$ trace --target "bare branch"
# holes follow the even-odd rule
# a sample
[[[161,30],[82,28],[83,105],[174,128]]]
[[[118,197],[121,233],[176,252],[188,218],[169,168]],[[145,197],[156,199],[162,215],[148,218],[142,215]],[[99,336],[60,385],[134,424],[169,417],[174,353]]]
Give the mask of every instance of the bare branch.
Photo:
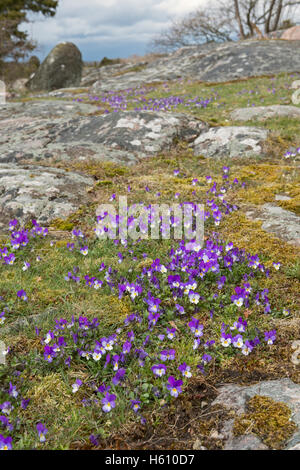
[[[290,27],[293,23],[289,16],[293,7],[293,18],[298,11],[300,14],[300,0],[229,0],[217,0],[209,4],[209,9],[205,8],[199,9],[183,18],[173,22],[168,30],[163,32],[152,40],[150,47],[163,52],[168,52],[183,46],[213,42],[220,42],[236,40],[239,36],[242,40],[248,37],[254,37],[256,33],[260,38],[264,36],[262,32],[269,33],[275,31],[283,26]]]

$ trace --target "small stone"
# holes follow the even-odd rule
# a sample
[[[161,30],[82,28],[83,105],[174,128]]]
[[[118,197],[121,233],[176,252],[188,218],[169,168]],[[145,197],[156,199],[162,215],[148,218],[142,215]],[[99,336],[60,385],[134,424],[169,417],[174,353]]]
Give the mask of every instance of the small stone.
[[[296,89],[300,88],[300,80],[295,80],[297,81],[292,82],[291,87],[292,89]]]
[[[22,93],[27,91],[26,84],[28,82],[28,78],[19,78],[14,81],[11,87],[13,91],[15,91],[19,93]]]
[[[300,352],[300,340],[299,340],[292,342],[292,349],[296,351],[291,355],[291,362],[295,365],[299,365],[300,363],[300,358],[299,360]]]
[[[224,435],[220,433],[216,430],[213,430],[210,434],[210,438],[215,439],[220,439],[218,440],[224,439]]]
[[[207,449],[203,446],[202,445],[200,440],[198,439],[194,442],[193,446],[193,450],[205,450]]]
[[[4,342],[2,341],[0,341],[0,365],[5,365],[6,363],[6,349],[7,349]]]
[[[298,444],[297,444],[294,446],[288,449],[289,450],[300,450],[300,443]]]
[[[275,200],[278,201],[284,201],[291,200],[291,197],[285,195],[281,195],[277,194],[276,196],[275,194]]]

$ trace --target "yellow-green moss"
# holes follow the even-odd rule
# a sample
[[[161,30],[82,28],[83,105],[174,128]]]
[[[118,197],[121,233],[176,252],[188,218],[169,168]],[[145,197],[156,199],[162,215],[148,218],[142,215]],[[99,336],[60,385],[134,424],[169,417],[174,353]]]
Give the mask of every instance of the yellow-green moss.
[[[84,173],[94,177],[98,180],[115,177],[121,176],[125,176],[130,173],[130,168],[123,166],[119,166],[115,163],[108,161],[100,161],[91,157],[87,157],[86,159],[78,161],[79,160],[67,161],[69,162],[60,161],[52,164],[52,166],[62,169],[66,171],[76,171]],[[103,114],[101,110],[100,113],[96,112],[91,115]],[[85,112],[80,114],[86,116]]]
[[[233,430],[234,435],[240,435],[252,432],[258,435],[265,444],[272,449],[280,449],[288,438],[294,433],[297,427],[295,423],[291,419],[291,411],[288,406],[281,402],[277,402],[268,397],[257,395],[250,399],[247,408],[247,412],[235,419]]]
[[[83,312],[87,318],[91,318],[98,317],[106,326],[115,325],[126,318],[128,315],[132,313],[132,304],[129,298],[124,298],[120,299],[116,296],[102,294],[100,297],[98,291],[92,289],[88,294],[84,294],[77,302],[76,309],[77,313]]]
[[[141,270],[146,267],[147,268],[151,267],[152,263],[153,263],[153,259],[149,258],[146,258],[140,262],[137,266],[137,270]]]
[[[236,173],[238,178],[243,182],[246,182],[246,188],[237,193],[237,200],[248,202],[252,204],[259,205],[269,202],[273,202],[275,199],[275,195],[282,192],[293,196],[297,196],[299,192],[297,190],[297,174],[294,167],[286,165],[270,164],[251,164],[238,169]]]
[[[263,145],[264,152],[269,155],[275,155],[273,156],[283,155],[290,145],[290,141],[282,136],[278,135],[278,133],[276,132],[272,132],[267,138]],[[270,121],[267,122],[270,123]]]
[[[114,73],[112,76],[113,77],[121,76],[130,73],[139,72],[145,69],[146,65],[136,65],[138,66],[133,66],[127,69]]]
[[[71,412],[72,408],[76,406],[76,401],[74,398],[71,387],[64,382],[59,374],[55,373],[54,373],[41,377],[35,377],[33,381],[32,386],[28,392],[26,398],[30,398],[30,403],[24,414],[29,415],[30,419],[33,415],[42,416],[49,414],[55,410],[63,415],[68,411]]]
[[[114,296],[108,296],[107,299],[108,304],[110,313],[109,314],[109,319],[112,321],[119,321],[125,319],[128,315],[132,313],[132,305],[129,300],[128,298],[120,299],[118,297]]]
[[[298,215],[300,215],[300,194],[295,197],[285,201],[277,201],[277,204],[282,207],[282,208],[293,212],[297,214]]]
[[[67,231],[72,231],[74,227],[74,224],[67,219],[65,220],[57,218],[58,219],[53,220],[50,226],[58,230]]]
[[[68,242],[65,240],[57,240],[55,243],[56,248],[60,248],[64,247],[62,248],[66,247]]]
[[[113,184],[114,183],[110,180],[104,180],[100,181],[97,181],[96,185],[95,185],[96,187],[103,186],[108,186]]]
[[[41,304],[47,305],[51,305],[60,302],[60,299],[64,297],[65,291],[63,288],[59,289],[45,289],[43,286],[42,289],[40,289],[32,295],[32,300],[36,300]],[[36,277],[35,282],[37,283],[40,281]]]
[[[237,246],[253,254],[262,254],[273,260],[279,261],[284,264],[287,264],[294,261],[299,255],[299,249],[288,244],[261,229],[262,221],[253,221],[247,218],[241,211],[229,214],[221,227],[221,232],[223,237],[233,242]]]
[[[246,189],[237,195],[237,199],[240,201],[246,202],[257,205],[261,205],[269,202],[273,202],[275,198],[275,194],[281,191],[281,185],[274,185],[264,187],[256,188],[252,188]]]
[[[283,173],[286,172],[293,171],[294,167],[287,165],[283,165],[264,163],[253,164],[244,166],[237,170],[238,172],[238,176],[243,180],[247,179],[264,181],[266,183],[271,183],[278,182],[282,176]]]
[[[125,175],[129,173],[129,169],[123,166],[122,167],[110,162],[103,162],[102,161],[101,166],[105,173],[107,177],[121,176]]]
[[[68,93],[72,94],[76,95],[74,94],[79,94],[86,93],[87,91],[87,89],[83,87],[84,88],[68,89]]]

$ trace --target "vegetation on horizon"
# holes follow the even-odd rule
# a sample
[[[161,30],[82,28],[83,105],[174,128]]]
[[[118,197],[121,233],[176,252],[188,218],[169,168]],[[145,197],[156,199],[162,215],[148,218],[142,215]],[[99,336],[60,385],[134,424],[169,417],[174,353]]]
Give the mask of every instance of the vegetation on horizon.
[[[37,44],[33,41],[29,39],[27,33],[19,29],[21,24],[28,21],[27,13],[40,13],[46,16],[54,16],[58,5],[58,0],[1,0],[0,9],[0,79],[4,78],[5,61],[10,60],[16,63],[21,59],[23,59],[36,48]]]
[[[153,38],[149,45],[149,49],[167,52],[173,51],[181,47],[191,45],[208,43],[241,40],[257,36],[261,39],[282,29],[286,29],[295,25],[294,21],[300,20],[300,4],[299,0],[292,1],[286,0],[229,0],[215,0],[209,3],[209,7],[206,5],[187,15],[185,17],[173,20],[171,26]]]

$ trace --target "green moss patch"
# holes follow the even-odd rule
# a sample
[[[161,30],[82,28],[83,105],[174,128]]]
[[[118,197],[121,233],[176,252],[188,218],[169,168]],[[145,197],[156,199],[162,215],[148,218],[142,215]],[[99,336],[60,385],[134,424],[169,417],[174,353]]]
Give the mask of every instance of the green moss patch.
[[[233,432],[235,436],[246,434],[250,432],[256,433],[266,445],[272,449],[280,449],[288,438],[294,433],[297,427],[295,423],[291,419],[291,411],[288,406],[281,402],[277,402],[268,397],[256,395],[249,400],[246,413],[235,419]]]

